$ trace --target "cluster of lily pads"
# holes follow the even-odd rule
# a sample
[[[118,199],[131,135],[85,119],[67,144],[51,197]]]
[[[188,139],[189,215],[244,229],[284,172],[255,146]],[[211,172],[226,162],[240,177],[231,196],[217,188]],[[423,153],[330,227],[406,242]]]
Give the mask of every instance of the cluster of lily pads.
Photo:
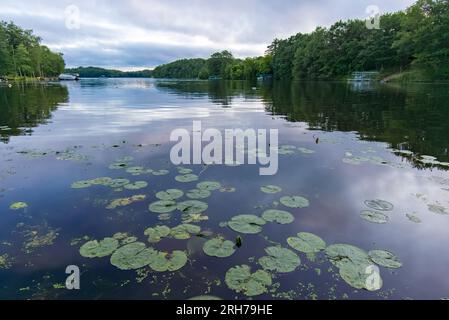
[[[393,149],[392,151],[396,154],[398,154],[405,157],[411,158],[417,162],[418,162],[424,165],[433,166],[439,166],[449,168],[449,162],[446,162],[438,161],[437,157],[426,155],[417,155],[412,152],[413,151],[405,150],[401,150]]]
[[[386,224],[390,220],[389,216],[385,212],[393,211],[394,205],[384,200],[375,199],[377,200],[367,200],[363,203],[370,209],[368,210],[363,210],[360,214],[361,218],[369,222],[380,224]]]
[[[316,151],[303,147],[298,147],[291,145],[281,145],[277,150],[279,155],[292,155],[297,153],[304,154],[314,154],[315,152]]]
[[[137,241],[137,238],[128,236],[124,237],[120,233],[110,237],[99,241],[93,240],[87,242],[80,247],[80,254],[86,258],[101,258],[110,256],[110,263],[121,270],[136,270],[148,266],[153,270],[157,272],[175,271],[180,269],[185,266],[188,260],[187,255],[184,251],[176,250],[170,253],[157,250],[151,247],[147,247],[145,243]]]
[[[131,190],[138,190],[146,188],[149,184],[145,181],[138,181],[132,182],[128,179],[120,178],[115,179],[108,177],[101,177],[93,179],[77,181],[71,184],[71,188],[76,189],[83,189],[88,188],[94,186],[102,186],[109,187],[117,191],[120,191],[124,189]]]

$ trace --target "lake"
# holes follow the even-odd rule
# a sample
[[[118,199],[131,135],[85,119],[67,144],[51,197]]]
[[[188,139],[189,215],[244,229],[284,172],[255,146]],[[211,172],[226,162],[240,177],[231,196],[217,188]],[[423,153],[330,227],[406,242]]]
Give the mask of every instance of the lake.
[[[83,79],[75,83],[15,84],[0,88],[0,299],[187,299],[200,296],[234,299],[439,299],[449,297],[449,278],[446,274],[449,263],[449,152],[449,85],[424,84],[398,85],[328,82],[292,83],[284,82],[262,83],[133,79]],[[238,163],[234,165],[174,165],[170,160],[170,134],[175,129],[184,128],[191,132],[193,121],[201,121],[203,129],[277,129],[279,137],[279,168],[275,175],[261,176],[257,165]],[[66,267],[73,265],[80,269],[80,290],[66,290]],[[369,265],[375,269],[374,274],[365,270]]]

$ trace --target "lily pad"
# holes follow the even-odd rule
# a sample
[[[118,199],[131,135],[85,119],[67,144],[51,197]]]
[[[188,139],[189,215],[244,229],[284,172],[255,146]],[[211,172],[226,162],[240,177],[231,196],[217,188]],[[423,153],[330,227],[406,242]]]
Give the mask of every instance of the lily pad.
[[[265,249],[267,256],[261,257],[259,260],[259,264],[266,270],[273,271],[281,273],[286,273],[294,271],[301,263],[300,259],[297,254],[290,250],[282,247],[273,246]]]
[[[209,240],[204,244],[203,249],[206,255],[214,257],[224,258],[233,255],[235,251],[236,251],[234,242],[220,238],[216,238]]]
[[[188,200],[190,201],[186,201],[178,203],[177,208],[180,211],[187,214],[193,214],[202,213],[208,209],[208,205],[207,203],[195,200]]]
[[[247,234],[256,234],[262,232],[262,226],[266,224],[265,220],[257,216],[253,215],[239,215],[234,217],[229,221],[228,225],[231,229],[237,232]]]
[[[309,207],[310,203],[309,200],[304,197],[298,196],[288,196],[280,198],[280,201],[283,205],[292,208],[304,208]]]
[[[191,169],[180,167],[177,168],[179,174],[183,175],[188,174],[190,174],[194,171]]]
[[[196,189],[192,189],[186,193],[186,196],[191,199],[203,199],[207,198],[211,196],[211,192],[207,190]]]
[[[169,227],[165,226],[157,226],[153,228],[148,228],[144,231],[144,235],[148,236],[148,241],[151,243],[157,243],[161,241],[165,237],[169,236],[171,230]]]
[[[345,244],[335,244],[328,246],[325,250],[326,255],[330,262],[339,268],[347,264],[351,263],[364,266],[368,266],[372,264],[371,260],[368,254],[363,250],[357,247],[351,245]]]
[[[289,237],[286,242],[293,248],[299,251],[307,254],[310,253],[316,253],[321,251],[326,248],[326,244],[324,240],[314,234],[305,232],[297,233],[297,237]]]
[[[182,217],[182,222],[185,223],[189,224],[190,223],[196,223],[209,220],[209,217],[205,215],[199,214],[183,214]]]
[[[176,200],[180,198],[184,195],[184,192],[182,190],[176,189],[169,189],[167,190],[158,192],[156,195],[157,198],[161,200],[165,200],[172,201]]]
[[[429,204],[428,206],[428,210],[434,213],[442,215],[446,215],[449,214],[446,210],[447,210],[446,208],[438,204]]]
[[[134,196],[126,198],[121,198],[113,200],[106,208],[107,209],[114,209],[118,207],[121,207],[129,205],[135,202],[139,202],[145,200],[147,196],[143,195],[134,195]]]
[[[126,245],[117,249],[112,255],[110,259],[111,264],[119,269],[124,270],[132,270],[139,269],[148,265],[152,261],[153,261],[158,252],[152,248],[146,247],[145,243],[137,242]]]
[[[289,224],[293,222],[294,218],[292,214],[286,211],[272,209],[266,211],[262,214],[262,218],[268,222],[275,222],[279,224]]]
[[[182,224],[178,226],[173,228],[172,228],[170,232],[170,236],[178,240],[185,240],[190,239],[192,235],[195,235],[200,233],[201,231],[201,227],[195,225],[189,224]]]
[[[373,250],[368,253],[372,261],[377,264],[384,267],[392,269],[396,269],[402,267],[402,264],[396,256],[392,253],[388,251],[382,250]]]
[[[388,222],[389,221],[389,217],[383,213],[370,210],[365,210],[360,213],[361,218],[369,222],[380,224],[384,224]]]
[[[171,254],[164,252],[159,252],[153,256],[149,264],[150,268],[157,272],[176,271],[180,269],[185,266],[188,260],[187,255],[184,251],[175,250]]]
[[[213,191],[217,190],[221,188],[221,184],[219,182],[209,181],[205,181],[197,184],[197,188],[201,190]]]
[[[146,168],[139,166],[135,166],[137,167],[130,167],[126,169],[126,172],[136,176],[144,174],[152,173],[152,170],[150,169],[144,169]]]
[[[175,180],[182,183],[188,183],[196,181],[200,180],[199,179],[199,177],[197,175],[193,174],[187,174],[183,175],[179,175],[175,177]]]
[[[303,147],[299,147],[297,148],[301,153],[306,154],[314,154],[315,152],[316,151]]]
[[[172,212],[177,209],[177,204],[175,201],[169,200],[163,200],[152,203],[149,207],[149,211],[156,213],[168,213]]]
[[[167,170],[163,169],[161,170],[155,170],[151,171],[151,174],[155,176],[161,176],[168,175],[170,172]]]
[[[105,257],[110,255],[117,249],[119,245],[119,240],[112,238],[105,238],[100,241],[95,240],[86,242],[79,250],[81,256],[88,258],[98,258]]]
[[[268,194],[274,194],[282,192],[282,188],[278,186],[272,185],[261,186],[261,191]]]
[[[128,167],[129,163],[127,162],[116,162],[112,163],[109,167],[109,169],[114,170],[118,170],[123,169]]]
[[[95,185],[110,186],[110,185],[113,181],[113,179],[109,177],[101,177],[93,179],[92,179],[88,181],[90,184]]]
[[[372,209],[379,211],[392,211],[394,207],[393,204],[383,200],[375,199],[377,200],[367,200],[364,202],[366,206]]]
[[[126,185],[130,183],[130,180],[126,179],[118,178],[120,179],[113,179],[109,185],[110,187],[115,189],[124,187]]]
[[[251,297],[260,295],[265,293],[268,291],[268,287],[272,285],[272,280],[271,275],[267,272],[263,270],[258,270],[252,274],[250,267],[246,265],[240,265],[232,268],[228,270],[225,276],[225,281],[228,287],[238,293],[242,293],[247,296]]]
[[[415,223],[420,223],[422,222],[420,218],[415,214],[411,214],[410,213],[406,214],[406,217],[411,221]]]
[[[12,203],[9,208],[12,210],[17,210],[24,209],[28,207],[27,203],[23,202],[14,202],[16,203]]]
[[[231,193],[236,191],[236,188],[234,187],[221,187],[219,191],[223,193]]]
[[[379,273],[374,273],[372,272],[376,267],[372,265],[361,265],[349,263],[339,269],[339,273],[342,279],[349,285],[354,288],[359,289],[365,289],[369,291],[376,291],[382,288],[383,282],[381,277]]]
[[[87,180],[83,180],[81,181],[77,181],[73,183],[72,182],[71,188],[74,189],[82,189],[91,187],[92,185],[91,181]]]
[[[148,186],[148,183],[144,181],[136,181],[138,182],[131,183],[124,186],[125,189],[132,190],[137,190],[145,188]]]

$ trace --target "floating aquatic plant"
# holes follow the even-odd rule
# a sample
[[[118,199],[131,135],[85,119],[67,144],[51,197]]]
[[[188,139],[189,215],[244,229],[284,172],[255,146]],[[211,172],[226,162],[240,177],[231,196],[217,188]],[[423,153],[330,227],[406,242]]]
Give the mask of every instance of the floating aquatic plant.
[[[119,179],[113,179],[109,185],[110,187],[114,189],[121,188],[130,183],[130,180],[121,178],[117,178]]]
[[[367,200],[364,202],[366,206],[372,209],[379,211],[392,211],[394,207],[393,204],[383,200],[375,199],[377,200]]]
[[[415,214],[413,214],[407,213],[406,216],[409,220],[415,223],[420,223],[422,222],[420,218]]]
[[[173,201],[176,200],[180,198],[184,195],[184,192],[182,190],[176,189],[169,189],[167,190],[158,192],[156,195],[157,198],[161,200]]]
[[[12,210],[17,210],[24,209],[28,207],[27,203],[23,202],[14,202],[16,203],[12,203],[9,208]]]
[[[256,234],[262,232],[262,226],[266,224],[265,220],[257,216],[253,215],[239,215],[234,217],[228,222],[228,226],[233,230],[240,233],[247,234]]]
[[[12,260],[9,256],[8,254],[2,254],[4,255],[0,255],[0,269],[8,269],[13,265]]]
[[[79,251],[81,255],[86,258],[98,258],[105,257],[110,255],[117,249],[119,245],[119,241],[114,238],[105,238],[100,241],[95,240],[89,241],[82,245]]]
[[[82,180],[84,181],[79,181],[72,183],[71,188],[74,189],[79,189],[88,188],[92,186],[92,183],[88,180]]]
[[[265,211],[262,215],[262,218],[268,222],[275,222],[279,224],[289,224],[293,222],[294,218],[292,214],[286,211],[280,210],[273,209]]]
[[[236,191],[236,188],[232,187],[221,187],[219,191],[223,193],[231,193]]]
[[[384,224],[388,222],[389,221],[389,217],[386,215],[384,213],[370,210],[365,210],[360,213],[361,218],[369,222],[380,224]]]
[[[240,265],[232,268],[228,270],[225,276],[225,281],[227,285],[230,289],[243,294],[250,297],[260,295],[265,293],[268,291],[268,287],[272,285],[272,280],[271,275],[267,272],[263,270],[258,270],[252,274],[250,267],[246,265]]]
[[[134,196],[126,198],[121,198],[113,200],[113,201],[105,208],[110,210],[119,207],[121,207],[129,205],[133,203],[142,201],[146,199],[146,196],[144,195],[134,195]]]
[[[203,295],[201,296],[197,296],[187,299],[190,300],[200,300],[207,301],[220,300],[224,300],[220,298],[215,296],[207,295]]]
[[[265,249],[267,256],[261,257],[259,260],[259,264],[266,270],[282,273],[286,273],[294,271],[301,263],[300,258],[292,251],[288,249],[276,246],[272,246]]]
[[[199,179],[199,177],[197,175],[193,174],[187,174],[183,175],[179,175],[175,177],[175,180],[182,183],[188,183],[196,181],[200,180]]]
[[[447,209],[439,204],[429,204],[428,206],[428,210],[434,213],[442,215],[446,215],[449,214],[446,210],[448,210]]]
[[[209,240],[204,244],[203,249],[206,255],[214,257],[223,258],[228,257],[234,254],[235,250],[236,251],[234,243],[232,241],[226,240],[220,237]]]
[[[128,167],[126,170],[126,172],[131,174],[135,176],[141,175],[144,174],[148,174],[153,172],[153,170],[144,168],[145,167],[137,166],[135,167]]]
[[[161,241],[163,237],[164,238],[170,235],[170,233],[171,229],[169,227],[165,226],[157,226],[153,228],[148,228],[144,231],[144,235],[148,236],[148,241],[151,243],[157,243]]]
[[[268,194],[274,194],[282,192],[282,188],[278,186],[271,185],[261,186],[261,191]]]
[[[109,169],[114,170],[118,170],[123,169],[128,167],[129,163],[127,162],[115,162],[109,165]]]
[[[287,197],[282,197],[279,202],[285,206],[292,208],[305,208],[309,206],[310,204],[309,200],[307,198],[300,196],[285,196]]]
[[[221,184],[219,182],[209,181],[205,181],[197,184],[197,188],[201,190],[213,191],[217,190],[221,188]]]
[[[170,236],[178,240],[185,240],[190,239],[192,235],[195,235],[200,233],[201,231],[201,227],[195,225],[189,224],[182,224],[178,226],[173,228],[172,228],[170,232]]]
[[[392,269],[396,269],[402,267],[402,264],[396,256],[392,253],[388,251],[382,250],[373,250],[368,253],[372,261],[378,265],[388,268]]]
[[[368,254],[363,250],[357,247],[351,245],[345,244],[335,244],[328,246],[325,250],[326,255],[330,262],[336,266],[336,267],[340,268],[346,264],[351,263],[368,266],[368,265],[372,264]]]
[[[211,191],[207,190],[196,189],[192,189],[186,193],[186,196],[191,199],[203,199],[207,198],[211,196]]]
[[[170,172],[167,170],[164,169],[160,170],[154,170],[150,173],[152,173],[152,175],[157,176],[161,176],[168,175]]]
[[[178,203],[177,208],[180,211],[187,214],[195,214],[202,213],[208,209],[208,205],[207,203],[195,200],[188,200],[190,201],[186,201]]]
[[[189,224],[190,223],[196,223],[209,220],[209,217],[205,215],[199,214],[183,214],[182,217],[182,222],[185,223]]]
[[[169,200],[162,200],[153,203],[149,205],[149,211],[156,213],[168,213],[172,212],[177,209],[177,204],[175,201]]]
[[[188,260],[187,255],[184,251],[175,250],[171,254],[164,252],[157,252],[157,254],[151,257],[149,264],[150,268],[157,272],[176,271],[180,269],[185,266]]]
[[[315,152],[316,151],[307,148],[301,147],[296,148],[302,153],[305,154],[314,154]]]
[[[187,174],[191,174],[193,171],[194,170],[182,167],[178,167],[177,169],[179,174],[183,175]]]
[[[117,249],[112,255],[110,259],[111,264],[119,269],[124,270],[132,270],[139,269],[146,266],[150,264],[153,260],[157,254],[157,251],[152,248],[147,248],[145,244],[140,242],[134,242],[126,245]]]
[[[296,237],[289,237],[286,242],[294,249],[307,254],[310,253],[316,253],[321,251],[325,249],[326,245],[325,241],[316,235],[310,233],[304,232],[300,232],[302,233],[298,233]]]
[[[95,178],[87,181],[92,185],[95,185],[110,186],[113,181],[113,179],[109,177],[98,177],[100,178]]]
[[[144,181],[135,181],[137,182],[126,184],[124,187],[125,189],[130,190],[139,190],[147,187],[148,185],[148,183]]]

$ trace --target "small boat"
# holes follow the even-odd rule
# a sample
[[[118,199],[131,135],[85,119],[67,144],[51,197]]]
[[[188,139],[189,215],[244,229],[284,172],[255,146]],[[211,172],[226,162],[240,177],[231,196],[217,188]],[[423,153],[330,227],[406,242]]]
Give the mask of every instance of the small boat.
[[[78,81],[79,79],[79,74],[62,74],[58,76],[59,80],[64,81]]]

